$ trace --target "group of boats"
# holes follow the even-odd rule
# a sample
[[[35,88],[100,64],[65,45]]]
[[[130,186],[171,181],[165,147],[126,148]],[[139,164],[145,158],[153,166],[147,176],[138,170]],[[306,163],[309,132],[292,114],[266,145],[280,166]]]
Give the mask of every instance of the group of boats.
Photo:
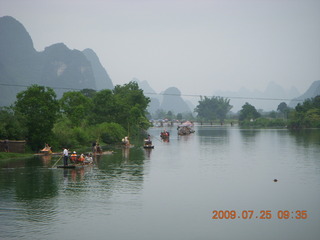
[[[84,155],[84,154],[77,155],[77,153],[73,152],[69,158],[71,164],[65,165],[58,165],[57,168],[74,168],[87,166],[93,164],[93,157],[97,155],[108,154],[112,154],[113,152],[112,151],[104,152],[100,151],[95,151],[94,150],[93,155],[90,153]],[[178,135],[188,135],[195,132],[193,129],[193,123],[192,123],[188,121],[178,126],[177,131],[178,129]],[[47,144],[45,144],[45,146],[40,152],[40,154],[49,155],[59,155],[62,153],[53,153],[51,147]],[[153,149],[154,147],[150,135],[148,135],[144,140],[143,148],[148,149]],[[160,134],[160,138],[165,142],[169,142],[170,134],[165,128]],[[130,148],[134,146],[130,144],[129,137],[125,136],[122,140],[122,147],[126,148]],[[56,163],[61,160],[62,156],[61,156]]]
[[[187,121],[178,126],[177,131],[178,129],[178,135],[188,135],[195,132],[193,128],[193,123],[189,121]],[[165,130],[167,129],[164,129],[160,134],[160,138],[165,142],[169,142],[170,134],[171,133]],[[148,136],[144,141],[144,148],[154,148],[154,147],[150,138],[150,135],[148,135]]]

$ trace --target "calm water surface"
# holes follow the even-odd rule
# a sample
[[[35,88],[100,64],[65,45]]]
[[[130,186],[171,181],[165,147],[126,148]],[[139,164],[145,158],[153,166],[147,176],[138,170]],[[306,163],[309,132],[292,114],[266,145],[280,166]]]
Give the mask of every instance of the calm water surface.
[[[0,162],[0,239],[150,239],[191,239],[276,239],[300,240],[305,239],[320,240],[320,130],[310,130],[292,132],[285,130],[244,130],[233,127],[203,127],[196,127],[196,132],[189,136],[178,137],[175,128],[168,129],[171,133],[170,142],[160,142],[160,128],[149,129],[155,148],[148,151],[138,146],[127,150],[117,149],[115,154],[103,156],[97,159],[95,166],[72,170],[55,169],[51,168],[57,159],[32,158],[11,162]],[[212,219],[214,210],[234,210],[238,214],[236,219]],[[241,219],[241,213],[245,210],[254,210],[253,219]],[[296,210],[307,211],[308,219],[294,219]],[[289,219],[278,219],[277,212],[287,210],[291,213]],[[259,219],[262,211],[271,211],[272,215],[271,219]],[[273,182],[276,177],[279,182]]]

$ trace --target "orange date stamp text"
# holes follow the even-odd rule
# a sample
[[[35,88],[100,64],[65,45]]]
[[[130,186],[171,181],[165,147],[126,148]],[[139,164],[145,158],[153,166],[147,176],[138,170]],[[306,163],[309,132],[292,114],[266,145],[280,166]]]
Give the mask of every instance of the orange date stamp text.
[[[216,220],[221,219],[266,219],[266,220],[275,218],[278,219],[307,219],[309,216],[307,211],[305,210],[277,210],[279,211],[263,210],[258,211],[252,210],[244,210],[240,211],[232,210],[215,210],[213,211],[212,212],[212,219]]]

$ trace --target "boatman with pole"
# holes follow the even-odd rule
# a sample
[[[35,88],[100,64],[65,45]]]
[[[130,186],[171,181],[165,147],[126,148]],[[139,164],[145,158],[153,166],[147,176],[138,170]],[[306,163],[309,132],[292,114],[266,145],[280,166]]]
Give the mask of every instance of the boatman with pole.
[[[68,164],[68,149],[66,148],[64,148],[63,152],[64,166],[67,166]]]

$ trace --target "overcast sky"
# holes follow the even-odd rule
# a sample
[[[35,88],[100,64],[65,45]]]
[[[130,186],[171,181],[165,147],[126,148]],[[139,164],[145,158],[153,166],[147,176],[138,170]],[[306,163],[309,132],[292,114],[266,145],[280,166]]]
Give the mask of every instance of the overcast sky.
[[[0,0],[0,16],[10,15],[21,22],[32,37],[36,50],[43,51],[45,47],[62,41],[71,49],[82,50],[89,47],[94,50],[109,74],[114,84],[125,84],[135,77],[141,80],[147,80],[155,91],[160,92],[171,86],[177,87],[185,94],[211,95],[216,90],[228,90],[235,91],[242,87],[253,89],[264,90],[270,80],[286,88],[294,86],[302,93],[316,80],[320,80],[320,0],[315,0]]]

